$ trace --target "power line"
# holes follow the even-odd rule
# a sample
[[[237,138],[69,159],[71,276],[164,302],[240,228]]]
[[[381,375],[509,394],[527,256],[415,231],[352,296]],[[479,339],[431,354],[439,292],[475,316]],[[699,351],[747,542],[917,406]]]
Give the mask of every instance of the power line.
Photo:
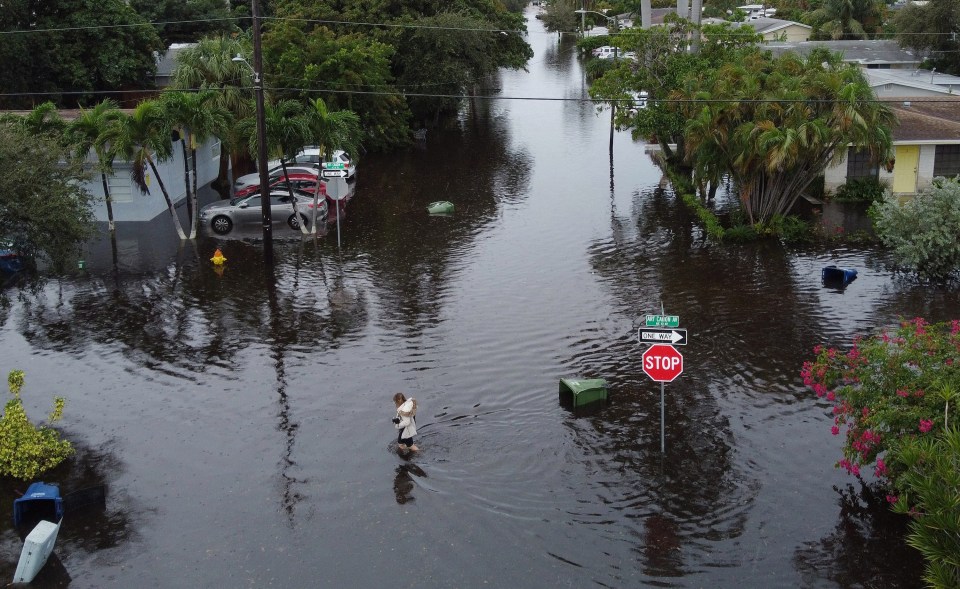
[[[529,34],[525,31],[508,29],[471,28],[467,27],[450,27],[396,23],[376,23],[357,21],[347,21],[278,17],[263,17],[262,20],[269,20],[283,22],[303,22],[308,23],[397,28],[477,32]],[[66,27],[55,27],[39,29],[23,29],[8,31],[0,31],[0,35],[25,34],[51,32],[60,32],[153,26],[161,26],[179,24],[187,24],[217,22],[230,22],[247,20],[251,18],[243,16],[241,17],[231,17],[187,20],[134,23],[108,24]]]
[[[360,21],[346,21],[322,19],[313,19],[286,17],[262,17],[263,21],[294,22],[335,25],[438,30],[468,32],[513,33],[524,35],[531,33],[523,30],[461,27],[448,27],[428,25],[420,25],[404,23],[380,23]],[[22,29],[7,31],[0,31],[0,35],[7,35],[52,32],[62,32],[150,26],[156,27],[170,25],[221,22],[235,22],[251,20],[249,16],[226,17],[137,23],[127,23],[64,27],[55,27],[40,29]],[[955,36],[956,32],[913,32],[891,33],[882,32],[875,35],[879,37],[895,38],[901,36]],[[539,34],[574,33],[577,31],[545,31]],[[850,41],[862,41],[862,39],[854,39]]]
[[[616,99],[596,99],[592,98],[507,96],[487,94],[440,94],[409,92],[390,90],[344,90],[328,88],[266,88],[273,91],[285,91],[315,94],[319,93],[430,98],[444,98],[466,100],[538,101],[547,102],[578,102],[600,104],[606,104],[612,102],[634,102],[634,98]],[[847,101],[827,99],[654,99],[647,98],[648,101],[660,104],[722,104],[729,103],[762,104],[772,103],[783,104],[815,104],[820,105],[842,103]],[[0,98],[10,97],[49,96],[105,94],[147,94],[158,91],[154,89],[122,90],[43,92],[0,93]],[[960,95],[953,99],[923,98],[871,99],[860,102],[884,104],[895,104],[905,100],[913,104],[960,104]],[[163,89],[159,93],[186,92],[198,92],[211,89],[190,88],[192,89]]]

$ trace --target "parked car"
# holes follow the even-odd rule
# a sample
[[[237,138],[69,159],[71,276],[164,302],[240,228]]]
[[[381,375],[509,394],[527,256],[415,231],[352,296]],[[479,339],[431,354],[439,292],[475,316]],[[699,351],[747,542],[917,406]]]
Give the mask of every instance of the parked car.
[[[632,102],[628,106],[628,111],[631,116],[635,116],[639,109],[645,108],[647,104],[648,95],[647,91],[631,92]]]
[[[235,180],[234,185],[235,192],[251,186],[258,186],[260,183],[260,174],[257,172],[241,176]],[[291,174],[295,173],[310,174],[308,173],[318,174],[318,169],[316,166],[304,165],[295,165],[287,163],[287,172]],[[268,167],[268,176],[271,182],[282,175],[284,171],[279,162],[277,165]]]
[[[593,50],[593,54],[596,58],[603,59],[613,59],[616,53],[621,53],[623,52],[612,46],[603,46]]]
[[[213,232],[221,235],[229,233],[235,226],[262,223],[261,194],[255,193],[246,197],[221,200],[204,206],[200,212],[200,222],[203,226],[208,224]],[[292,229],[299,229],[302,223],[309,223],[313,207],[313,196],[302,192],[294,193],[300,215],[294,214],[293,204],[287,191],[274,191],[270,193],[272,218],[276,220],[284,219]],[[318,200],[317,217],[325,222],[328,209],[326,199]]]
[[[272,191],[287,190],[288,185],[292,185],[293,189],[312,194],[316,189],[317,183],[320,182],[320,193],[321,197],[326,195],[325,179],[318,177],[317,170],[310,173],[290,173],[286,176],[280,175],[272,178],[268,188]],[[260,187],[259,183],[237,190],[234,194],[234,198],[242,198],[259,191]]]

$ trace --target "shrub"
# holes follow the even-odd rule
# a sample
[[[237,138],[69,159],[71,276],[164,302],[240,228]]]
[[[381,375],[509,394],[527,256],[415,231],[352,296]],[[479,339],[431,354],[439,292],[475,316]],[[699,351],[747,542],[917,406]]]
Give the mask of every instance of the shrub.
[[[850,179],[843,185],[838,188],[833,200],[843,202],[877,202],[883,199],[889,188],[888,183],[872,177]]]
[[[883,244],[892,248],[898,264],[926,279],[943,280],[960,268],[960,240],[956,239],[960,231],[960,182],[938,178],[932,186],[903,203],[889,194],[871,207],[870,212],[876,233]]]
[[[774,234],[782,238],[785,242],[792,243],[811,241],[813,237],[812,230],[810,224],[795,215],[774,215],[769,222],[769,230]]]
[[[859,477],[863,469],[869,469],[889,491],[887,498],[897,512],[909,513],[915,517],[908,542],[919,549],[927,560],[927,580],[937,587],[959,587],[960,575],[960,480],[956,472],[960,464],[960,436],[956,432],[956,416],[951,416],[960,386],[960,320],[932,325],[919,318],[901,324],[895,332],[857,340],[846,354],[835,349],[815,348],[816,361],[805,363],[801,373],[805,383],[821,398],[832,403],[833,435],[845,434],[843,456],[836,465]]]
[[[35,426],[26,415],[20,395],[24,382],[24,372],[15,369],[8,374],[8,385],[13,398],[6,403],[3,415],[0,419],[0,476],[8,476],[24,480],[29,480],[54,467],[73,454],[73,448],[69,441],[62,439],[57,431],[47,426]],[[61,397],[55,397],[54,410],[48,417],[51,422],[61,419],[65,400]]]

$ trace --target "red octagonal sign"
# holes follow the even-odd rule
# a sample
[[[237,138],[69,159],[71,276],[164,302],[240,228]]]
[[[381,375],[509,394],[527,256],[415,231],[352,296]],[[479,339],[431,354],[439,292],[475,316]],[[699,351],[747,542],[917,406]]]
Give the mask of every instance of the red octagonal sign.
[[[673,346],[662,344],[656,344],[647,349],[642,355],[643,367],[643,371],[653,380],[659,382],[671,382],[683,372],[683,357]]]

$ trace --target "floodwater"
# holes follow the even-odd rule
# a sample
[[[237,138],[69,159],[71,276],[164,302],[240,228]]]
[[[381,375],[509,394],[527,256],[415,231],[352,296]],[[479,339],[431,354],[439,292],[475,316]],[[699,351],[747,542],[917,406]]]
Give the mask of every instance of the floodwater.
[[[58,393],[68,398],[62,429],[78,448],[77,457],[44,477],[69,491],[95,484],[108,484],[107,508],[65,518],[55,553],[34,587],[870,587],[921,587],[919,559],[901,540],[904,526],[835,466],[842,440],[830,435],[829,408],[803,388],[798,372],[816,344],[839,345],[916,314],[933,321],[957,317],[960,303],[954,290],[923,286],[894,273],[885,252],[862,246],[792,248],[776,244],[718,245],[707,242],[640,145],[619,132],[609,155],[609,114],[584,101],[586,86],[572,40],[546,33],[528,11],[534,57],[527,72],[503,72],[492,96],[474,100],[455,127],[430,131],[424,142],[404,153],[364,158],[337,248],[336,228],[317,240],[277,239],[275,286],[261,270],[262,248],[256,240],[203,238],[180,247],[167,220],[120,227],[115,270],[109,245],[92,244],[85,269],[35,290],[9,286],[0,319],[5,370],[25,369],[28,413],[40,419]],[[665,386],[665,454],[660,449],[660,387],[643,375],[636,336],[645,314],[676,314],[689,333],[682,376]],[[560,377],[607,378],[611,397],[604,408],[575,412],[558,402]],[[407,458],[396,453],[391,396],[399,390],[418,398],[419,454]],[[11,502],[27,485],[4,480],[0,500],[0,579],[12,577],[21,541],[10,527]],[[820,268],[831,263],[858,269],[859,277],[843,290],[821,285]],[[455,202],[453,216],[428,217],[425,206],[436,199]],[[217,246],[228,259],[219,273],[208,260]]]

